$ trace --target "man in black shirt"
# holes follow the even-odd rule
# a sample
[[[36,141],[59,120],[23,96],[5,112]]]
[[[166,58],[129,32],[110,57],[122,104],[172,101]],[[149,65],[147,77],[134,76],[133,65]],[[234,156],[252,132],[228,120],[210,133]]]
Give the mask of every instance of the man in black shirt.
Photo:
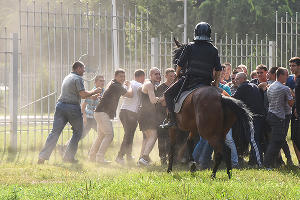
[[[96,109],[94,115],[97,122],[97,129],[98,135],[91,148],[89,153],[89,157],[91,161],[95,161],[102,164],[107,164],[111,162],[106,160],[105,159],[105,154],[108,148],[114,137],[113,128],[111,120],[116,116],[116,111],[120,97],[123,96],[131,98],[133,94],[129,81],[125,81],[125,72],[122,68],[115,71],[115,78],[108,84],[107,88],[102,97],[99,104]],[[126,90],[123,86],[124,81],[128,89]]]
[[[167,156],[169,145],[169,140],[168,133],[167,129],[163,129],[159,127],[158,128],[157,132],[158,134],[158,142],[159,156],[161,160],[161,164],[166,164],[167,160]],[[165,71],[165,75],[166,81],[158,86],[156,91],[155,93],[157,97],[162,97],[164,93],[174,81],[176,76],[175,71],[173,68],[167,68]],[[166,106],[163,101],[162,103],[156,104],[156,107],[158,124],[161,124],[167,116],[167,110]]]
[[[294,57],[289,60],[289,65],[291,69],[295,75],[296,79],[295,90],[295,97],[296,103],[294,104],[293,111],[293,117],[291,118],[294,118],[293,124],[291,126],[291,136],[293,143],[294,150],[299,163],[299,168],[300,166],[300,120],[300,57]]]
[[[261,138],[264,122],[264,104],[263,95],[262,93],[256,85],[247,81],[247,76],[244,72],[239,72],[236,76],[235,80],[238,86],[238,87],[233,97],[242,101],[250,110],[254,115],[253,117],[254,133],[255,134],[247,135],[246,137],[251,144],[251,150],[252,158],[256,158],[257,165],[261,165],[262,161]]]

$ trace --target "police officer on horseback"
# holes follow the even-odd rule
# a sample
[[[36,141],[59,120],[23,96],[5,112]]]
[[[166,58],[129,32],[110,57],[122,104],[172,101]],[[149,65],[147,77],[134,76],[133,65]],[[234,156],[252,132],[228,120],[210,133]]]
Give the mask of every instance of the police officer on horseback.
[[[174,108],[175,102],[183,91],[189,90],[205,85],[212,85],[218,87],[220,78],[221,66],[217,48],[211,43],[211,28],[209,24],[205,22],[200,22],[195,26],[194,33],[194,41],[184,46],[181,54],[178,60],[177,64],[176,73],[179,78],[179,73],[183,72],[182,76],[166,91],[164,95],[167,106],[169,113],[169,121],[161,125],[162,128],[168,128],[176,126],[176,117],[174,112]]]

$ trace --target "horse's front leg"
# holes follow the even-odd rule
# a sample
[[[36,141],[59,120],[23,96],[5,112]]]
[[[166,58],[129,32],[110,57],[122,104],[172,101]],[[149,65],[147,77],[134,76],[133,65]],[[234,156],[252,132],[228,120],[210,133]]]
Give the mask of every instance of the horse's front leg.
[[[187,140],[188,151],[189,157],[189,162],[190,170],[191,172],[195,172],[196,170],[196,162],[194,160],[193,155],[194,147],[194,143],[193,139],[194,135],[191,131]]]
[[[169,132],[170,146],[168,158],[169,160],[167,172],[170,173],[172,171],[172,167],[174,159],[175,150],[176,140],[176,128],[169,128]]]

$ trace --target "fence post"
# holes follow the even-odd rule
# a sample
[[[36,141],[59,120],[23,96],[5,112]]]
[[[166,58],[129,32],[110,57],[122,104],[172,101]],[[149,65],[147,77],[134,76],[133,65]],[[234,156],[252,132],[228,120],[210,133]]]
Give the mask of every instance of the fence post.
[[[158,67],[159,61],[159,42],[158,38],[151,38],[151,67]]]
[[[276,65],[276,42],[274,41],[269,41],[269,68],[277,66]]]
[[[114,71],[120,67],[119,64],[119,54],[118,37],[118,29],[117,20],[118,16],[117,15],[117,11],[116,0],[112,0],[112,25],[113,49],[113,63]]]
[[[17,125],[18,105],[18,41],[18,35],[17,33],[13,33],[13,46],[12,59],[13,61],[11,66],[10,75],[9,95],[10,101],[9,100],[10,114],[10,120],[11,124],[10,133],[10,144],[12,152],[17,150]]]

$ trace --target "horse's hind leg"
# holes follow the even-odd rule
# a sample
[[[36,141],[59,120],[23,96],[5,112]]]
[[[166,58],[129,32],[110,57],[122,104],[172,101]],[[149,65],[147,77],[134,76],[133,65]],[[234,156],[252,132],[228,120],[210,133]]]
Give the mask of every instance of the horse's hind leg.
[[[193,155],[194,148],[193,133],[190,133],[189,137],[187,139],[188,152],[189,156],[190,171],[193,172],[197,171],[196,170],[196,164],[195,162],[192,153]]]
[[[216,173],[221,162],[223,157],[223,150],[224,142],[221,141],[217,142],[213,144],[211,144],[213,147],[215,154],[215,161],[212,174],[211,177],[214,179],[216,177]]]
[[[217,152],[219,153],[216,153],[215,157],[215,161],[213,169],[212,175],[211,175],[213,179],[216,177],[216,173],[220,164],[222,160],[222,156],[223,156],[221,152]]]
[[[168,158],[169,160],[167,172],[170,173],[172,171],[172,167],[174,158],[175,151],[176,139],[176,129],[174,128],[170,128],[169,131],[170,144]]]
[[[231,177],[232,166],[231,157],[231,149],[226,145],[224,145],[224,156],[226,164],[227,169],[227,173],[230,180]]]

